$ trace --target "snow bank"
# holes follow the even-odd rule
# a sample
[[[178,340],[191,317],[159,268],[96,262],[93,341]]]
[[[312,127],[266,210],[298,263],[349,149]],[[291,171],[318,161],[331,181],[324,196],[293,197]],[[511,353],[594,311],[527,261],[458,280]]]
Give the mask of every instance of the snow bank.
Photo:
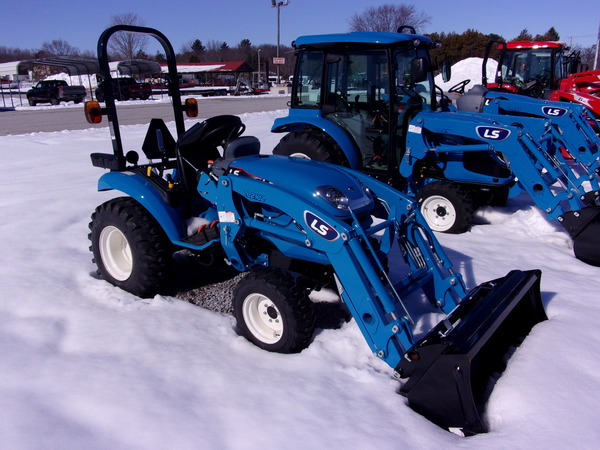
[[[443,91],[447,91],[461,81],[469,79],[470,81],[466,86],[465,91],[471,89],[474,85],[482,83],[482,68],[483,58],[471,57],[460,61],[452,66],[451,73],[451,78],[449,82],[445,83],[442,79],[441,74],[435,77],[435,84],[440,87]],[[488,59],[487,67],[486,71],[488,80],[494,80],[497,66],[497,61],[492,59]]]

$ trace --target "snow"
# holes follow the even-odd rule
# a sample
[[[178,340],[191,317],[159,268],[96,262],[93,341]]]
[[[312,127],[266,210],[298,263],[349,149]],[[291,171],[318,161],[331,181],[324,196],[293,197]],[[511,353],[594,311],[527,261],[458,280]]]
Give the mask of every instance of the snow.
[[[465,91],[470,90],[475,84],[482,84],[482,68],[483,58],[471,57],[458,62],[452,66],[451,73],[451,80],[445,83],[442,79],[442,75],[440,74],[435,77],[435,84],[445,91],[447,91],[452,87],[464,80],[471,80],[466,86]],[[488,59],[486,71],[488,81],[494,81],[497,65],[497,61],[492,59]]]
[[[408,408],[389,367],[371,354],[354,321],[345,322],[340,329],[318,329],[311,347],[296,355],[273,354],[258,349],[236,334],[231,315],[202,308],[172,295],[140,299],[96,278],[87,238],[89,217],[97,205],[118,193],[96,192],[96,181],[103,171],[90,165],[89,153],[111,151],[108,129],[102,126],[92,129],[0,137],[2,181],[0,236],[2,279],[0,286],[0,449],[69,448],[102,449],[141,449],[376,448],[380,449],[417,448],[596,448],[600,437],[597,421],[600,370],[598,320],[600,316],[599,270],[574,259],[569,238],[559,225],[547,221],[526,195],[511,199],[507,207],[479,211],[477,225],[463,235],[436,234],[469,288],[514,269],[542,269],[542,299],[550,320],[537,325],[511,358],[507,369],[496,385],[486,410],[491,432],[466,439],[442,430]],[[286,114],[284,110],[241,115],[249,134],[260,138],[264,154],[270,152],[281,136],[269,133],[273,120]],[[126,148],[139,148],[146,132],[145,125],[123,127]]]

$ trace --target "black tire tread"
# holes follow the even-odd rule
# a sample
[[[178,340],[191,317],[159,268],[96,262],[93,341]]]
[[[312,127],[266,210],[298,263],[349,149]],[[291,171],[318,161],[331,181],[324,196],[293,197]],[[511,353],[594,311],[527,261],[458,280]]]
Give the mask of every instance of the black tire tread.
[[[173,248],[167,236],[151,214],[133,198],[127,197],[120,197],[108,201],[97,207],[91,217],[89,238],[92,244],[90,248],[94,256],[92,261],[97,265],[97,274],[107,281],[135,295],[142,297],[150,297],[159,293],[171,274]],[[126,280],[120,281],[113,279],[106,271],[100,260],[100,254],[97,245],[97,240],[104,223],[109,224],[114,221],[118,223],[111,223],[116,226],[122,225],[131,245],[134,256],[134,267],[132,275]]]
[[[257,346],[266,350],[282,353],[298,353],[309,345],[313,337],[316,319],[313,304],[308,297],[305,287],[299,280],[282,270],[270,268],[260,268],[252,271],[239,283],[234,292],[233,309],[238,324],[238,328],[242,335]],[[263,292],[266,290],[271,290],[284,298],[287,306],[287,313],[293,321],[293,325],[284,327],[284,336],[277,344],[266,344],[256,338],[247,328],[244,323],[242,311],[242,304],[244,299],[253,292]],[[270,296],[272,301],[277,300]]]
[[[475,210],[473,198],[469,192],[456,183],[448,181],[437,181],[426,185],[417,192],[416,199],[420,207],[425,199],[434,195],[440,195],[445,197],[452,202],[457,212],[457,216],[456,221],[452,227],[444,232],[451,234],[459,234],[468,230],[472,224]]]
[[[310,159],[348,167],[348,161],[338,144],[327,134],[318,130],[308,128],[289,133],[284,136],[273,150],[273,154],[278,155],[289,156],[295,153],[305,153]]]

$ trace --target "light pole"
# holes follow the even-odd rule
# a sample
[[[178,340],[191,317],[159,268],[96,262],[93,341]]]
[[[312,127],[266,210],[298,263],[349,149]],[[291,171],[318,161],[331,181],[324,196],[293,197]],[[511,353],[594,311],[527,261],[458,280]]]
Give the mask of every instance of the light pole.
[[[259,88],[263,87],[261,85],[261,79],[260,54],[261,50],[260,47],[257,51],[258,59],[258,72],[257,87]]]
[[[271,0],[272,6],[273,8],[277,8],[277,46],[276,51],[278,60],[277,67],[277,83],[281,82],[280,81],[280,66],[279,62],[280,52],[280,7],[289,5],[289,0],[281,1]],[[268,78],[268,73],[267,76]]]

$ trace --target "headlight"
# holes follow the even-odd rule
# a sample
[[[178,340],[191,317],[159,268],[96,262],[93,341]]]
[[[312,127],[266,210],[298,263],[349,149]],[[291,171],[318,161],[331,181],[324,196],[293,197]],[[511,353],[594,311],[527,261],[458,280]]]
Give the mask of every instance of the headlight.
[[[338,209],[343,210],[348,209],[349,201],[348,197],[344,193],[338,189],[332,186],[325,186],[319,187],[316,191],[317,195],[324,199],[331,205]]]

